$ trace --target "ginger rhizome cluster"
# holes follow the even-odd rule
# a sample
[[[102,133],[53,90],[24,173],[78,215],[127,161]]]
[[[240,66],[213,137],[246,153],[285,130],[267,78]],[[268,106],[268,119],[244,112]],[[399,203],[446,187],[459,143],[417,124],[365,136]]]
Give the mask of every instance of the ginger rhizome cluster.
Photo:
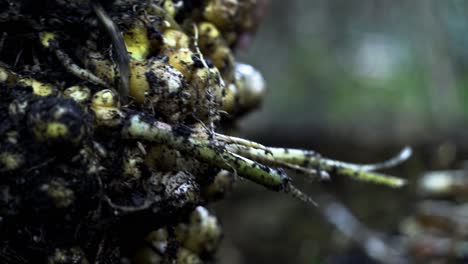
[[[222,234],[218,221],[204,206],[225,196],[239,176],[272,190],[287,193],[312,205],[314,201],[293,185],[289,172],[319,180],[339,176],[396,187],[404,186],[404,180],[374,172],[397,164],[408,157],[407,149],[394,158],[380,164],[358,165],[327,159],[312,151],[271,147],[226,134],[227,128],[240,117],[259,106],[265,93],[265,80],[254,67],[235,61],[235,49],[255,29],[258,0],[221,0],[105,1],[67,0],[19,1],[0,0],[0,185],[0,259],[25,263],[85,263],[107,261],[102,263],[200,263],[212,260]]]

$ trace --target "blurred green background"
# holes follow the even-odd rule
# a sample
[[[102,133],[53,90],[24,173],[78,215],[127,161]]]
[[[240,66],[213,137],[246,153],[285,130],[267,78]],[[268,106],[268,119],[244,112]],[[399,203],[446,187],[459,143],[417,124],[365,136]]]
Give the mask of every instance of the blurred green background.
[[[338,0],[294,0],[290,1],[272,1],[267,14],[251,47],[239,55],[239,60],[253,65],[263,73],[268,84],[269,92],[261,109],[245,118],[239,124],[239,135],[270,145],[307,148],[319,151],[325,156],[352,162],[374,162],[390,157],[405,145],[414,146],[415,154],[410,161],[389,173],[410,179],[409,187],[398,190],[332,177],[332,181],[324,184],[304,182],[296,176],[298,184],[313,197],[318,190],[326,190],[334,194],[355,213],[358,218],[370,227],[388,234],[396,232],[403,217],[409,214],[416,199],[414,192],[415,179],[425,170],[457,168],[468,155],[468,147],[464,137],[468,121],[468,27],[468,2],[461,0],[440,1],[434,0],[362,0],[358,1]],[[363,263],[345,261],[347,256],[353,255],[353,261],[360,260],[359,251],[353,251],[354,245],[325,221],[317,211],[286,195],[272,193],[249,182],[240,182],[228,199],[213,206],[225,228],[225,240],[220,255],[220,263]]]

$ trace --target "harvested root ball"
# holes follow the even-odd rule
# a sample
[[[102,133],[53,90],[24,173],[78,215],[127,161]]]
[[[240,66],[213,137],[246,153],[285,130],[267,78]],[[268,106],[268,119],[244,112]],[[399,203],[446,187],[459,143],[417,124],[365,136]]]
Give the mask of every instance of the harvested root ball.
[[[296,188],[286,172],[292,171],[315,180],[328,173],[332,176],[346,176],[359,180],[396,187],[404,186],[405,180],[373,172],[397,164],[408,158],[408,150],[381,164],[357,165],[327,159],[312,151],[268,147],[248,140],[219,133],[225,120],[232,122],[260,105],[265,92],[265,84],[260,72],[250,66],[236,62],[232,47],[238,38],[251,26],[248,18],[257,0],[157,1],[116,0],[112,1],[62,0],[23,1],[0,0],[0,41],[3,45],[0,57],[0,263],[205,263],[212,260],[222,234],[219,221],[202,206],[221,198],[233,188],[238,176],[272,190],[287,193],[310,204],[314,203],[311,198]],[[10,52],[20,42],[24,50],[23,55]]]

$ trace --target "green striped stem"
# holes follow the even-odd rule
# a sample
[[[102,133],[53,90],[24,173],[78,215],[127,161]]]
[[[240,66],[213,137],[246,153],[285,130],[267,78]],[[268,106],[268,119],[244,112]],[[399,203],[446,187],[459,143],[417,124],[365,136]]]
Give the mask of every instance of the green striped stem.
[[[290,184],[290,178],[280,169],[271,168],[237,154],[229,152],[226,148],[193,133],[189,128],[185,127],[181,130],[149,117],[138,115],[134,115],[129,117],[128,121],[123,130],[123,138],[143,140],[166,145],[188,155],[192,155],[197,159],[208,164],[230,171],[234,170],[239,176],[248,179],[275,191],[287,191]]]
[[[385,162],[374,164],[364,165],[352,164],[320,157],[317,153],[305,150],[295,149],[274,148],[274,147],[267,148],[267,150],[246,147],[242,145],[231,144],[226,146],[229,151],[237,153],[245,157],[255,160],[260,160],[265,163],[270,163],[281,162],[292,165],[296,165],[303,168],[313,168],[319,171],[325,171],[332,174],[347,176],[354,179],[362,181],[385,185],[392,187],[401,187],[407,182],[403,179],[383,174],[370,171],[370,169],[381,168],[387,167],[390,163],[395,165],[409,157],[410,149],[405,149],[397,156]]]

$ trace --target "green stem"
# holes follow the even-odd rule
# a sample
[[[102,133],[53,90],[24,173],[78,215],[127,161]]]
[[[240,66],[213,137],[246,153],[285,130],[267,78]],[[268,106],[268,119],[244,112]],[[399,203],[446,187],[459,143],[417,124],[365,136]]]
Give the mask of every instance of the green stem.
[[[242,177],[253,181],[275,191],[287,191],[290,181],[289,177],[280,169],[274,169],[234,153],[229,152],[223,145],[218,145],[208,140],[196,135],[190,128],[184,127],[173,127],[165,123],[157,121],[155,119],[138,115],[132,115],[123,130],[123,137],[133,139],[144,140],[152,142],[164,144],[188,155],[192,155],[199,160],[222,169],[234,171]]]
[[[367,171],[373,171],[391,168],[396,166],[407,160],[412,154],[412,149],[408,147],[403,148],[398,154],[391,158],[382,162],[367,164],[360,164],[350,163],[324,158],[320,157],[320,154],[309,150],[293,149],[281,148],[267,147],[258,143],[244,139],[215,133],[215,138],[229,144],[233,145],[236,147],[244,147],[262,150],[267,154],[274,154],[269,152],[272,150],[276,150],[276,156],[283,157],[286,159],[295,159],[294,164],[305,162],[311,158],[318,158],[322,159],[322,162],[332,166],[337,166],[349,168],[354,170]],[[292,152],[290,156],[288,152]]]
[[[295,149],[274,148],[274,147],[267,148],[268,152],[262,149],[250,148],[243,146],[230,144],[226,148],[231,151],[254,160],[260,160],[265,163],[279,161],[289,164],[293,164],[305,168],[313,168],[319,171],[325,171],[331,174],[342,175],[347,176],[362,181],[385,185],[393,187],[401,187],[407,182],[403,179],[378,173],[372,172],[368,169],[375,168],[385,167],[389,164],[395,164],[397,160],[403,160],[407,158],[408,150],[404,150],[396,157],[385,162],[376,164],[366,165],[359,165],[323,158],[318,154],[314,152],[305,150]]]

